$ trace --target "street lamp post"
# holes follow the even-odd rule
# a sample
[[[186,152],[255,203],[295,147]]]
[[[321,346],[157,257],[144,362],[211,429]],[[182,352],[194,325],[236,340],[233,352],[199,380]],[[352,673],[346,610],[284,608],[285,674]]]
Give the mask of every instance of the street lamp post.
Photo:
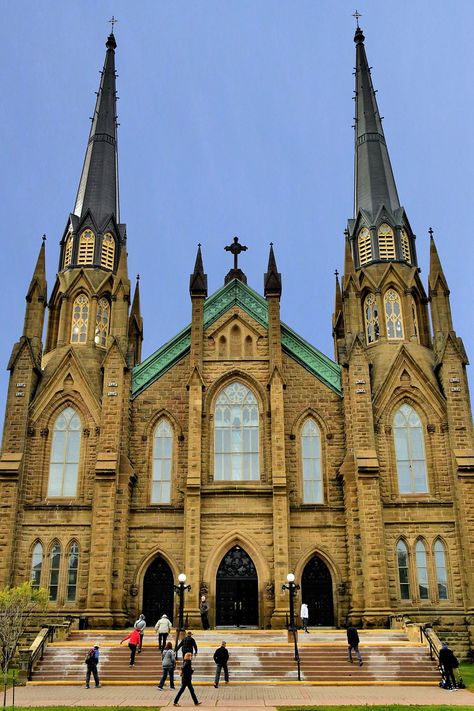
[[[294,657],[297,664],[298,681],[301,681],[300,664],[300,659],[297,641],[297,628],[295,622],[294,599],[296,592],[300,589],[299,585],[295,583],[295,575],[292,573],[287,573],[287,584],[282,584],[282,591],[289,590],[289,598],[290,616],[288,630],[289,636],[292,635],[294,644]]]
[[[179,585],[173,585],[175,591],[179,596],[179,606],[178,629],[178,635],[184,631],[184,591],[191,591],[191,585],[185,585],[186,579],[186,575],[182,573],[178,575]]]

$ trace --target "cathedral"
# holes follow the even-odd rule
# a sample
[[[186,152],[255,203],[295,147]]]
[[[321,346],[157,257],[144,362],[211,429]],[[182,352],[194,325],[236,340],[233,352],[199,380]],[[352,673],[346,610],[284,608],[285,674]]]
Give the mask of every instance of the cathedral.
[[[235,238],[227,248],[234,263],[219,291],[208,295],[204,256],[199,246],[189,283],[190,323],[142,361],[143,328],[138,281],[133,291],[128,274],[126,225],[119,219],[115,39],[110,35],[76,199],[61,240],[54,286],[47,296],[44,242],[27,292],[23,330],[8,362],[10,377],[0,463],[0,587],[28,581],[49,591],[51,616],[79,615],[92,627],[121,627],[143,612],[150,625],[164,612],[177,622],[178,598],[174,593],[180,573],[186,575],[185,613],[191,627],[199,623],[199,596],[207,595],[212,627],[283,628],[288,620],[288,592],[281,588],[292,572],[299,587],[297,602],[308,603],[310,626],[341,627],[349,622],[366,627],[383,627],[400,614],[462,636],[474,633],[474,446],[464,347],[453,326],[447,281],[431,233],[429,274],[425,289],[418,266],[415,237],[398,195],[369,68],[362,30],[356,27],[354,211],[345,233],[343,274],[336,277],[333,320],[334,360],[307,342],[280,319],[282,280],[271,245],[261,294],[247,283],[240,254],[247,248]]]

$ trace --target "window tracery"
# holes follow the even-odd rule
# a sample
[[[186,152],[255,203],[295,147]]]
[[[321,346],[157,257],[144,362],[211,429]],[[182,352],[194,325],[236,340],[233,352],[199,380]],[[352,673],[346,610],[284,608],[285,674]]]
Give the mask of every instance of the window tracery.
[[[228,480],[239,481],[259,479],[259,418],[257,401],[254,395],[243,383],[233,382],[220,393],[216,401],[215,411],[214,454],[214,480]]]
[[[109,330],[110,314],[110,306],[108,300],[104,297],[98,300],[95,333],[94,339],[96,344],[102,347],[106,347],[107,338]]]
[[[424,439],[421,420],[415,410],[409,405],[405,403],[399,408],[394,417],[394,425],[393,429],[399,490],[401,494],[424,493],[428,492],[426,461]]]
[[[152,482],[151,503],[167,504],[171,502],[171,487],[172,453],[173,444],[172,435],[172,429],[170,424],[167,419],[163,418],[159,420],[154,432],[153,447],[153,467]]]
[[[83,292],[75,300],[73,306],[71,336],[71,343],[85,343],[87,340],[87,336],[89,312],[89,300]]]
[[[388,339],[393,340],[403,339],[404,336],[403,331],[402,317],[401,302],[399,294],[393,289],[389,289],[385,294],[384,299],[387,336]]]
[[[308,418],[303,425],[301,432],[301,443],[303,478],[303,503],[323,503],[323,491],[321,453],[321,441],[320,430],[313,418]]]
[[[364,314],[366,334],[366,339],[368,344],[372,343],[378,340],[380,331],[379,328],[379,319],[377,302],[375,294],[371,293],[367,295],[367,296],[364,302]]]
[[[75,410],[71,407],[66,407],[57,418],[54,425],[51,449],[48,489],[48,496],[57,497],[76,496],[77,490],[81,437],[81,421]]]

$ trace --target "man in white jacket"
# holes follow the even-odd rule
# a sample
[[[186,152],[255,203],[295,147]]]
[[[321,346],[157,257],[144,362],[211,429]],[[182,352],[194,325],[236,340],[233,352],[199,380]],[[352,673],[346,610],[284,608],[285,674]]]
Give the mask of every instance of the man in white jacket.
[[[160,651],[163,651],[165,647],[167,638],[172,626],[170,621],[166,614],[163,614],[161,618],[157,622],[155,625],[155,629],[158,635],[158,643]]]
[[[305,632],[309,633],[307,628],[309,615],[308,608],[307,604],[303,603],[302,603],[300,611],[300,616],[302,620],[302,626]]]

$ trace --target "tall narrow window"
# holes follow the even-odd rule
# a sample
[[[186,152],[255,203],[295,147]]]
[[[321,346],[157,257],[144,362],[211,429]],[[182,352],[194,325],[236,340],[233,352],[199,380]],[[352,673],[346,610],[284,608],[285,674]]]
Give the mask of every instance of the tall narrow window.
[[[401,243],[402,257],[406,262],[411,263],[411,259],[410,246],[409,239],[406,231],[403,228],[400,233],[401,237]]]
[[[105,347],[109,330],[110,312],[110,306],[108,301],[105,297],[98,300],[95,333],[95,343],[100,346]]]
[[[73,306],[71,337],[71,343],[85,343],[87,339],[87,335],[89,311],[89,300],[85,294],[80,294],[75,300]]]
[[[359,265],[361,266],[371,261],[372,261],[372,246],[371,235],[369,229],[364,227],[359,231],[358,238],[358,243]]]
[[[239,382],[234,382],[223,390],[217,398],[215,410],[215,469],[214,476],[216,480],[259,480],[259,437],[258,408],[255,396],[246,386]]]
[[[41,576],[43,561],[43,545],[39,542],[34,546],[32,555],[31,578],[31,584],[33,589],[39,589],[41,581]]]
[[[51,450],[48,491],[48,496],[56,497],[76,496],[81,438],[81,421],[75,410],[68,406],[57,418],[54,425]]]
[[[384,223],[379,227],[378,234],[379,256],[380,260],[391,260],[395,259],[395,247],[394,234],[392,228],[388,225]]]
[[[114,266],[115,246],[115,241],[111,233],[106,233],[103,238],[102,243],[101,266],[106,269],[113,270]]]
[[[385,293],[384,300],[387,335],[387,339],[403,339],[404,335],[403,333],[402,316],[400,296],[394,289],[390,289]]]
[[[427,566],[427,555],[425,546],[422,541],[417,541],[415,552],[416,556],[416,564],[418,584],[419,599],[429,599],[428,573]]]
[[[77,263],[85,265],[89,264],[93,264],[94,258],[95,240],[95,236],[93,232],[88,229],[83,232],[80,237],[79,243],[78,256]]]
[[[169,422],[165,419],[161,419],[158,423],[154,431],[153,450],[153,469],[152,484],[151,503],[164,503],[166,504],[171,502],[171,482],[172,460],[172,429]]]
[[[64,255],[64,268],[65,268],[69,267],[72,261],[73,239],[73,238],[72,234],[69,234],[66,241]]]
[[[370,293],[366,298],[364,302],[364,313],[367,343],[369,344],[379,340],[379,318],[376,298],[374,294]]]
[[[413,296],[411,296],[410,302],[412,315],[413,325],[413,332],[415,337],[418,338],[419,336],[418,320],[417,315],[417,309],[416,302]]]
[[[49,582],[49,597],[51,601],[56,601],[58,597],[59,580],[61,557],[61,548],[59,543],[55,543],[51,548],[50,559]]]
[[[434,549],[435,566],[438,594],[439,601],[448,599],[448,591],[447,568],[446,552],[445,547],[442,541],[438,539],[435,544]]]
[[[301,433],[301,442],[303,473],[303,503],[323,503],[323,497],[321,455],[321,440],[319,428],[314,420],[310,418],[304,424]]]
[[[70,547],[68,556],[67,581],[66,600],[69,602],[75,601],[77,592],[78,567],[79,561],[79,546],[75,541]]]
[[[402,600],[406,600],[410,599],[409,569],[408,549],[406,545],[403,541],[399,541],[397,545],[397,561],[399,578],[400,592],[400,596]]]
[[[394,419],[394,438],[398,479],[400,493],[423,493],[428,492],[426,462],[424,440],[421,420],[415,410],[409,404],[403,404],[396,413]]]

